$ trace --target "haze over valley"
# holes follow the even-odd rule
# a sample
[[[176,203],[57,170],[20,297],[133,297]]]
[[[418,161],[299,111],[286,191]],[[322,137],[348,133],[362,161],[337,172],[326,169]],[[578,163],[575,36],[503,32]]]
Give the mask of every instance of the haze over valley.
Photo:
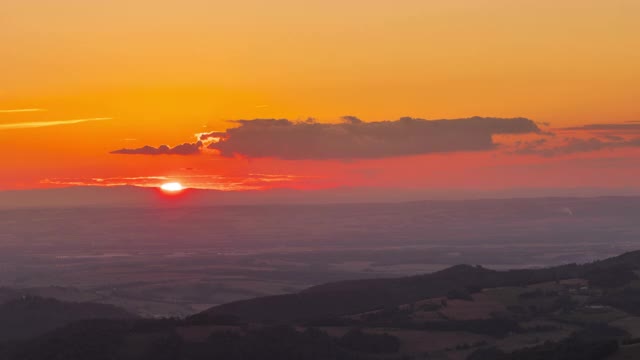
[[[600,197],[596,198],[544,198],[458,201],[422,201],[386,204],[262,205],[251,206],[26,208],[0,211],[0,284],[13,288],[38,288],[33,293],[68,299],[76,299],[114,304],[144,316],[187,316],[213,305],[260,296],[294,292],[319,284],[338,280],[403,276],[437,271],[456,264],[481,264],[491,269],[537,268],[568,263],[583,263],[635,250],[640,232],[640,197]],[[52,285],[70,289],[51,289]]]

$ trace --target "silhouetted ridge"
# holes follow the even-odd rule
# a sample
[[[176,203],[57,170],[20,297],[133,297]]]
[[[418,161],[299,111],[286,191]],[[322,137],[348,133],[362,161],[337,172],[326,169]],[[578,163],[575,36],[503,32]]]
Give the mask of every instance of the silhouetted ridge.
[[[530,269],[499,271],[484,268],[480,266],[458,265],[430,274],[388,279],[373,279],[342,281],[315,286],[298,293],[264,297],[230,303],[214,307],[204,312],[210,316],[223,314],[236,316],[241,319],[249,321],[287,321],[335,318],[343,315],[371,311],[413,302],[426,298],[441,297],[456,291],[475,292],[485,288],[512,286],[524,286],[537,283],[575,278],[586,278],[590,281],[604,283],[617,279],[628,282],[636,277],[630,270],[640,268],[640,251],[635,251],[597,262],[579,265],[571,264],[541,269]]]
[[[625,265],[635,267],[640,267],[640,250],[636,250],[638,251],[633,251],[621,254],[621,255],[614,257],[594,262],[593,265],[602,266]]]
[[[75,321],[93,319],[131,319],[136,317],[130,313],[113,305],[90,303],[80,303],[66,302],[33,296],[24,296],[18,299],[11,300],[0,305],[0,340],[21,339],[32,337],[52,330]]]

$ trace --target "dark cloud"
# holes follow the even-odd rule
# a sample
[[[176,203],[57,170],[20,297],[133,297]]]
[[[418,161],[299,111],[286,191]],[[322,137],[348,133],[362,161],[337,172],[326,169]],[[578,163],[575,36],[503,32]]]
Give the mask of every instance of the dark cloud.
[[[354,116],[345,116],[343,117],[342,118],[343,122],[349,124],[359,124],[363,122],[363,121],[358,118]]]
[[[624,123],[602,124],[589,124],[581,126],[573,127],[568,127],[560,130],[574,130],[597,131],[610,131],[608,130],[615,131],[636,131],[640,130],[640,123],[628,122],[630,123]]]
[[[405,117],[395,121],[364,122],[354,116],[346,116],[341,123],[334,124],[318,123],[312,120],[296,122],[285,119],[271,119],[237,120],[238,127],[229,129],[225,132],[217,132],[201,135],[200,139],[219,138],[217,142],[212,143],[207,147],[220,151],[222,156],[231,157],[237,154],[251,158],[264,157],[272,157],[284,159],[341,159],[374,158],[448,152],[489,150],[497,147],[492,138],[494,134],[515,134],[542,133],[534,121],[524,118],[516,118],[510,119],[477,117],[464,119],[442,120],[428,120]]]
[[[513,152],[521,155],[525,155],[538,154],[539,148],[547,143],[549,140],[543,138],[529,141],[518,141],[514,144],[517,150]]]
[[[117,150],[110,152],[113,154],[142,155],[191,155],[200,153],[200,150],[203,144],[200,140],[196,143],[186,143],[176,146],[172,148],[166,145],[162,145],[158,147],[146,146],[139,148],[133,149],[129,149],[125,148]]]
[[[625,139],[617,137],[611,138],[612,137],[602,139],[593,137],[588,139],[574,138],[567,138],[563,144],[545,148],[545,142],[532,142],[524,143],[516,149],[515,153],[523,155],[538,155],[548,157],[578,153],[617,149],[617,148],[636,147],[640,147],[640,138],[629,139]]]
[[[602,137],[608,140],[613,141],[621,141],[625,140],[623,137],[615,135],[607,134],[602,135]]]

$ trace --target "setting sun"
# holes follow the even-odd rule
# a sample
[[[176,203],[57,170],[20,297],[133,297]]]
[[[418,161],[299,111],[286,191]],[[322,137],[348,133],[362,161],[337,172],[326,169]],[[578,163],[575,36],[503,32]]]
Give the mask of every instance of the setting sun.
[[[166,192],[178,192],[183,190],[184,189],[182,185],[180,183],[176,182],[172,182],[170,183],[166,183],[161,185],[161,189]]]

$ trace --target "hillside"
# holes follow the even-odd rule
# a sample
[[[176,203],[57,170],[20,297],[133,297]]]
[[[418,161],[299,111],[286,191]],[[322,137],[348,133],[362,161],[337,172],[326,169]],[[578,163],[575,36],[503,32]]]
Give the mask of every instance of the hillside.
[[[102,304],[65,302],[33,296],[26,296],[11,300],[0,304],[0,341],[24,339],[39,335],[79,320],[100,319],[133,319],[135,316],[115,306]]]
[[[310,360],[429,359],[452,360],[515,360],[519,359],[598,360],[634,358],[640,338],[640,250],[600,261],[584,264],[571,264],[544,269],[497,271],[478,266],[458,265],[435,273],[409,277],[335,282],[313,287],[294,294],[265,297],[218,306],[186,319],[136,319],[116,308],[86,303],[68,303],[27,296],[0,305],[1,328],[6,339],[22,337],[20,341],[0,342],[0,358],[12,360],[33,360],[46,358],[72,360],[96,359],[123,360],[205,360],[215,358],[230,360]]]
[[[304,320],[340,316],[346,314],[362,312],[413,302],[424,298],[445,296],[452,291],[460,290],[503,287],[510,286],[524,286],[537,283],[585,277],[597,270],[605,278],[612,272],[618,271],[622,267],[633,269],[640,269],[640,250],[603,261],[581,265],[572,264],[542,269],[495,271],[478,266],[460,265],[430,274],[390,279],[374,279],[347,281],[326,284],[309,288],[299,293],[266,297],[229,303],[209,309],[204,313],[208,315],[231,314],[244,320],[255,321],[281,321]]]

